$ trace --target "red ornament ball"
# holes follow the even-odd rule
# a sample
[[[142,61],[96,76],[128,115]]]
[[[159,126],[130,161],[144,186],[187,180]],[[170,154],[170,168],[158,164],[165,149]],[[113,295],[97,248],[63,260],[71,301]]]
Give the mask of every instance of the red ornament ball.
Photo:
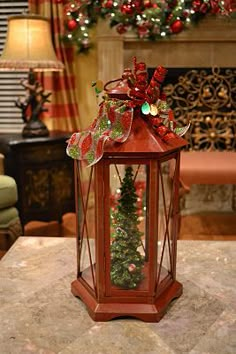
[[[127,32],[127,26],[124,25],[120,23],[120,25],[119,23],[116,27],[116,29],[119,34],[123,34]]]
[[[136,270],[136,265],[134,264],[130,264],[128,267],[128,271],[131,273],[135,272]]]
[[[146,8],[150,8],[153,7],[152,1],[148,0],[144,0],[144,5]]]
[[[139,25],[138,28],[138,34],[140,38],[144,38],[146,35],[147,37],[147,35],[149,31],[146,25],[145,24],[143,25]]]
[[[127,15],[131,15],[133,12],[132,6],[129,4],[123,4],[121,7],[121,11],[122,13]]]
[[[113,4],[113,0],[106,0],[108,1],[104,1],[102,5],[103,8],[112,8]]]
[[[77,27],[77,23],[76,20],[72,19],[68,21],[67,24],[68,29],[72,31],[73,30]]]
[[[172,32],[172,33],[176,34],[182,31],[184,26],[181,20],[177,20],[173,22],[170,27]]]
[[[192,5],[194,10],[197,11],[198,11],[201,5],[201,0],[197,0],[193,1]]]
[[[142,1],[140,0],[134,0],[129,3],[131,4],[134,9],[135,7],[135,10],[139,12],[141,9],[142,5]]]

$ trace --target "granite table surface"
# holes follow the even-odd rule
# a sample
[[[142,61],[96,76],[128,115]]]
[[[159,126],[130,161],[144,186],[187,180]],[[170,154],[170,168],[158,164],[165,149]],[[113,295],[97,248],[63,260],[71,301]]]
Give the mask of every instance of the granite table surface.
[[[236,353],[236,241],[178,241],[177,278],[184,286],[183,296],[172,302],[166,314],[159,323],[147,323],[134,319],[118,319],[107,322],[94,322],[89,316],[83,303],[71,294],[70,285],[75,278],[76,266],[76,250],[74,238],[45,237],[20,237],[0,262],[0,354],[29,354],[33,353],[48,354],[58,353],[65,354],[119,354],[137,353],[154,354],[188,353],[195,354],[204,353],[217,354]]]

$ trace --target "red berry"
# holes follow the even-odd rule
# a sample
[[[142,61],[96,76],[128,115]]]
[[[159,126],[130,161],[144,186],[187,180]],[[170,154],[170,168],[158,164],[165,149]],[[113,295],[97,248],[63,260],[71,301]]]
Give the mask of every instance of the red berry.
[[[169,140],[174,138],[177,136],[172,132],[168,132],[163,138],[164,141],[169,141]]]
[[[158,127],[159,126],[162,124],[162,119],[157,117],[156,118],[152,118],[151,123],[154,127]]]
[[[167,133],[168,129],[165,125],[161,125],[157,128],[156,129],[156,133],[157,131],[158,135],[162,137]]]

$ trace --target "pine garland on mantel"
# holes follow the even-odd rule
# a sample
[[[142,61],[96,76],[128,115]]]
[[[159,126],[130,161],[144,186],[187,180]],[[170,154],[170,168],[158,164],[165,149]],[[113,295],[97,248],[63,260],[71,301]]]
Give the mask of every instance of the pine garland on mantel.
[[[133,32],[140,39],[156,41],[179,33],[188,28],[190,23],[196,23],[208,14],[231,15],[230,0],[223,0],[219,1],[213,0],[196,0],[192,1],[188,0],[126,0],[122,1],[116,0],[56,0],[63,3],[64,15],[64,31],[63,40],[70,42],[76,45],[79,53],[88,51],[92,46],[90,34],[90,29],[95,26],[100,18],[106,19],[111,27],[115,27],[119,34],[123,34],[127,32]]]

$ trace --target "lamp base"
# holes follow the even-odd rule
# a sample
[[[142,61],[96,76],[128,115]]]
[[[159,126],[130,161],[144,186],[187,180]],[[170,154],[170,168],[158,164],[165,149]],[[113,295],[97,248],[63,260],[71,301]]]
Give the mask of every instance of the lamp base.
[[[49,135],[49,131],[45,124],[42,121],[38,120],[32,120],[34,121],[29,121],[24,127],[22,132],[22,136],[25,137],[33,138],[34,137],[44,137]]]

